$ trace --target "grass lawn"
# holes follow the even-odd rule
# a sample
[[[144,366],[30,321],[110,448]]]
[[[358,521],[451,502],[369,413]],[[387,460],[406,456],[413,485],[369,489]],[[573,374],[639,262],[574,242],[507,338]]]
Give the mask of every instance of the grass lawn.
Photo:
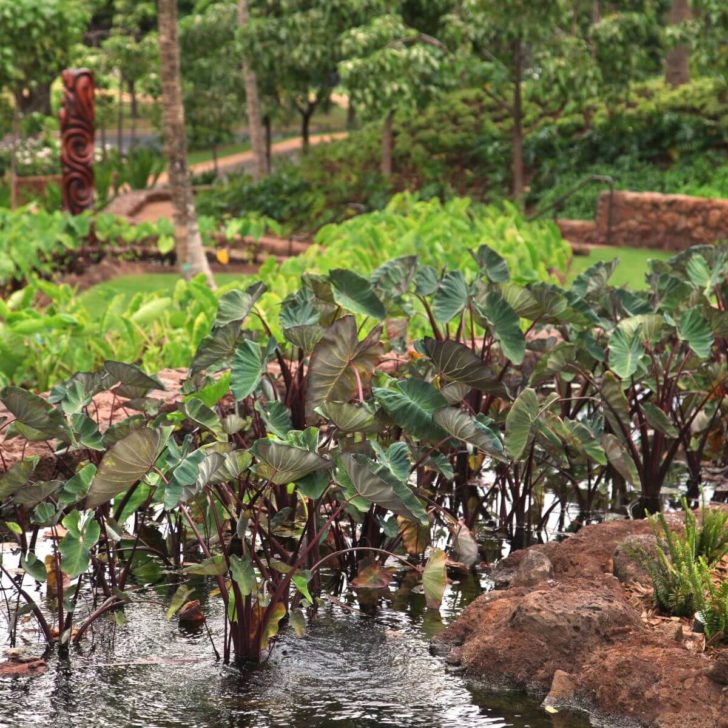
[[[607,262],[618,256],[620,263],[610,281],[614,285],[625,285],[634,289],[644,289],[646,285],[645,276],[648,270],[647,263],[649,259],[668,259],[673,253],[645,249],[631,248],[606,247],[592,249],[587,256],[574,256],[567,277],[567,284],[572,282],[575,277],[599,261]]]
[[[646,288],[645,277],[647,270],[647,261],[652,258],[668,259],[671,254],[659,251],[629,248],[605,248],[595,248],[586,256],[574,256],[567,277],[567,285],[571,283],[577,275],[599,261],[609,261],[616,257],[620,257],[620,264],[611,280],[614,285],[626,285],[635,289]],[[105,302],[120,292],[130,298],[136,293],[156,292],[171,293],[179,277],[176,273],[159,273],[155,274],[121,276],[93,287],[81,294],[81,299],[88,309],[103,311]],[[232,273],[224,273],[215,275],[218,285],[222,286],[241,279],[244,275]]]

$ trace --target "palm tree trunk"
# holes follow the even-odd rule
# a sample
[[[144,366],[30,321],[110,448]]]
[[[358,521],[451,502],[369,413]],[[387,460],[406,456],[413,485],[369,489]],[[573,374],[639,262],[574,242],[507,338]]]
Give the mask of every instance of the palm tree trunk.
[[[184,111],[181,86],[177,12],[177,0],[158,0],[158,21],[160,56],[160,74],[162,90],[162,123],[174,219],[177,259],[184,277],[189,278],[204,272],[211,287],[216,286],[204,251],[197,221],[194,199],[188,173]]]
[[[683,44],[679,44],[668,50],[665,61],[665,80],[673,88],[690,82],[690,57],[689,48]],[[692,19],[692,14],[689,0],[672,0],[672,6],[667,15],[667,22],[672,25],[679,25]]]
[[[523,49],[521,40],[517,38],[514,42],[514,86],[512,130],[512,194],[517,204],[521,204],[523,193],[525,188],[523,154],[523,120],[522,97],[523,63],[522,53]]]
[[[247,60],[243,57],[242,66],[246,96],[246,103],[249,131],[254,160],[253,176],[255,180],[260,180],[268,174],[270,170],[266,153],[265,138],[261,115],[258,91],[257,77]],[[241,27],[245,27],[249,21],[249,16],[247,0],[238,0],[238,22]]]

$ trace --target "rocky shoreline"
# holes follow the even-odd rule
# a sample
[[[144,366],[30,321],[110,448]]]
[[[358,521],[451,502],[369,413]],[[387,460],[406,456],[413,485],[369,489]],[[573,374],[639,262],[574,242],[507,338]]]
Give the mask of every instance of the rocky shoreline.
[[[652,602],[650,579],[624,553],[625,542],[655,543],[647,521],[616,521],[586,527],[563,542],[538,545],[512,554],[497,566],[492,575],[497,588],[477,598],[433,643],[433,649],[469,678],[494,689],[518,689],[545,696],[544,706],[554,710],[577,708],[590,712],[594,725],[651,728],[728,728],[728,647],[706,649],[704,635],[693,632],[691,621],[657,614]]]

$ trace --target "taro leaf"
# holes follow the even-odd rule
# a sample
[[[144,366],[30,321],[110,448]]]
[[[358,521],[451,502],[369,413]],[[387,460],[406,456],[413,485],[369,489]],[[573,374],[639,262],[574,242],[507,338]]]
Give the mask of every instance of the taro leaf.
[[[564,422],[568,435],[568,441],[574,444],[574,446],[581,450],[589,457],[597,463],[601,465],[606,465],[607,458],[595,435],[586,425],[581,422],[573,420],[568,420]]]
[[[213,471],[208,480],[212,484],[217,484],[236,480],[250,465],[252,461],[252,456],[249,451],[238,450],[226,453],[217,468]]]
[[[25,507],[31,509],[48,498],[50,496],[56,493],[63,485],[63,481],[59,480],[52,480],[48,481],[43,481],[28,485],[16,492],[13,501],[17,504]]]
[[[333,292],[336,303],[344,309],[380,320],[384,318],[386,314],[385,307],[374,291],[369,280],[352,271],[344,269],[332,269],[329,274],[329,278],[333,286]]]
[[[171,478],[164,491],[164,508],[170,511],[181,502],[186,502],[193,498],[199,493],[211,476],[215,469],[221,466],[223,462],[223,456],[217,453],[206,454],[204,450],[196,450],[183,459],[174,470]],[[214,459],[207,467],[203,472],[203,467],[208,457]]]
[[[252,563],[249,556],[240,557],[234,554],[230,556],[230,570],[233,581],[236,583],[240,592],[243,597],[247,596],[251,594],[255,585],[255,574]]]
[[[293,576],[292,581],[297,589],[310,604],[314,603],[313,597],[311,595],[308,587],[308,583],[312,578],[311,572],[307,570],[303,570]]]
[[[454,542],[454,546],[460,560],[468,569],[480,561],[479,548],[477,542],[471,530],[463,523],[459,523],[451,527]]]
[[[707,262],[703,256],[699,254],[694,254],[689,258],[686,268],[687,275],[692,284],[700,288],[706,289],[711,283],[711,273]]]
[[[452,382],[442,387],[440,391],[450,405],[457,405],[461,404],[472,388],[468,385],[461,382]]]
[[[135,430],[112,446],[103,457],[88,493],[86,504],[88,508],[93,508],[110,500],[133,485],[146,475],[155,463],[163,443],[162,430],[145,429]]]
[[[228,435],[232,435],[242,430],[246,425],[246,419],[236,414],[227,414],[221,420],[221,427],[223,432]]]
[[[297,638],[301,638],[305,636],[306,630],[306,624],[304,615],[302,610],[297,608],[289,610],[289,620],[291,627],[292,627]]]
[[[96,423],[86,415],[82,413],[76,413],[71,415],[71,424],[77,439],[80,444],[87,448],[99,451],[105,449],[102,436]]]
[[[82,380],[72,378],[65,383],[54,386],[49,395],[48,401],[52,403],[60,403],[63,411],[67,415],[80,412],[91,402],[91,394]]]
[[[255,390],[261,378],[263,372],[264,356],[261,346],[256,342],[247,339],[240,342],[235,351],[232,362],[231,371],[231,388],[236,400],[240,401],[251,395]]]
[[[211,334],[202,339],[192,360],[190,367],[191,373],[195,374],[211,366],[221,367],[233,356],[240,336],[240,324],[236,320],[226,325],[214,330]]]
[[[32,430],[29,432],[34,440],[57,439],[66,444],[70,444],[72,440],[71,432],[61,411],[54,408],[46,401],[40,397],[20,388],[12,386],[7,386],[0,393],[0,400],[15,417],[18,423]],[[26,435],[26,439],[32,438]]]
[[[677,429],[667,414],[661,408],[650,402],[643,402],[641,406],[648,423],[653,428],[657,431],[671,438],[677,438],[679,433]]]
[[[606,433],[602,435],[601,442],[609,462],[612,466],[622,477],[628,483],[634,486],[638,486],[640,482],[637,468],[626,447],[611,433]]]
[[[419,500],[410,489],[407,484],[397,479],[389,468],[376,462],[359,453],[342,453],[341,461],[348,476],[356,492],[362,497],[399,515],[428,524],[427,513]]]
[[[431,266],[422,266],[416,271],[415,278],[415,293],[419,296],[430,296],[437,290],[439,283],[436,270]]]
[[[316,304],[314,293],[308,288],[302,288],[294,294],[289,296],[282,302],[279,320],[284,333],[286,329],[293,328],[313,326],[318,325],[320,321],[320,311]]]
[[[516,460],[521,458],[528,444],[532,431],[533,426],[539,415],[540,408],[538,396],[532,388],[526,388],[519,395],[511,406],[506,418],[506,428],[505,443],[509,454]]]
[[[230,388],[230,372],[227,371],[217,378],[208,377],[206,384],[200,388],[196,388],[193,393],[189,398],[193,397],[200,400],[209,407],[214,407],[228,392]]]
[[[488,246],[483,243],[474,254],[471,250],[470,253],[478,265],[481,273],[485,275],[489,280],[495,283],[503,283],[509,280],[509,270],[506,262],[498,253]]]
[[[374,287],[390,298],[398,298],[408,291],[417,268],[417,256],[403,256],[386,262],[371,273],[370,279]]]
[[[40,459],[39,456],[33,456],[24,459],[13,464],[8,471],[0,476],[0,501],[12,495],[17,491],[28,483]]]
[[[628,401],[622,389],[622,385],[610,371],[604,374],[601,390],[604,411],[604,415],[615,433],[623,437],[625,432],[630,432],[631,426]]]
[[[446,553],[438,548],[432,550],[423,571],[422,578],[423,589],[425,593],[427,608],[433,610],[439,610],[447,584],[446,559]]]
[[[302,350],[306,354],[310,354],[321,339],[325,333],[325,329],[318,325],[302,325],[286,328],[283,332],[285,338],[295,346]]]
[[[503,385],[489,367],[483,363],[479,357],[466,346],[453,340],[437,341],[427,337],[424,341],[424,347],[428,355],[439,372],[448,380],[466,384],[483,392],[500,396],[505,396],[506,392]]]
[[[706,358],[709,356],[714,340],[709,321],[703,311],[698,308],[692,308],[682,311],[677,328],[678,334],[681,339],[687,342],[689,346],[696,355],[702,358]]]
[[[185,414],[189,419],[212,432],[219,439],[225,439],[219,418],[215,411],[208,407],[201,401],[195,398],[193,398],[183,404],[182,408]]]
[[[76,474],[66,481],[58,495],[58,501],[60,505],[64,506],[76,503],[85,497],[97,471],[96,465],[89,463],[78,470]]]
[[[314,501],[319,499],[325,492],[331,483],[331,476],[328,470],[321,470],[309,474],[297,480],[296,487],[300,493]]]
[[[183,585],[179,586],[172,598],[169,606],[165,614],[165,619],[170,620],[183,605],[188,601],[188,597],[194,592],[194,589],[184,583]]]
[[[227,566],[223,554],[219,554],[206,559],[199,563],[190,565],[183,569],[184,573],[197,576],[223,576],[227,571]]]
[[[360,432],[367,434],[376,433],[380,428],[374,414],[365,406],[339,402],[327,402],[318,409],[322,415],[335,424],[337,428],[343,432],[350,433]]]
[[[518,365],[523,361],[526,346],[525,337],[520,327],[519,317],[513,309],[497,291],[489,291],[482,302],[476,301],[475,305],[477,310],[487,321],[495,338],[500,344],[504,354],[513,364]]]
[[[28,552],[27,556],[22,556],[20,562],[21,568],[34,579],[39,582],[45,582],[47,577],[47,573],[45,565],[34,553]]]
[[[571,291],[579,298],[584,298],[601,292],[607,284],[609,279],[619,263],[619,259],[616,258],[608,262],[599,261],[590,267],[576,278],[572,284]]]
[[[361,589],[380,590],[388,589],[393,577],[393,572],[383,567],[378,563],[374,563],[367,566],[361,567],[358,571],[357,575],[351,582],[351,587],[357,590]]]
[[[410,449],[406,443],[402,442],[396,442],[392,444],[385,450],[382,447],[376,440],[372,440],[371,444],[380,462],[388,467],[388,468],[397,479],[404,481],[408,479],[412,465]]]
[[[445,435],[444,431],[433,422],[433,415],[435,411],[444,407],[447,403],[442,394],[429,383],[419,379],[399,380],[392,389],[374,388],[373,393],[377,401],[394,422],[415,437],[436,440],[442,439]]]
[[[143,396],[148,392],[152,390],[165,390],[164,386],[157,378],[149,376],[140,368],[136,365],[113,361],[104,361],[104,370],[109,374],[111,381],[120,383],[117,392],[124,397],[138,397]]]
[[[609,363],[612,370],[623,380],[631,378],[639,367],[641,359],[645,352],[641,339],[641,332],[639,327],[629,334],[623,327],[619,326],[613,331],[609,341]]]
[[[142,415],[133,415],[118,423],[111,425],[103,434],[103,446],[108,449],[132,432],[137,429],[141,429],[146,423],[146,418]]]
[[[430,528],[429,524],[425,525],[413,520],[405,518],[401,516],[397,516],[397,522],[402,541],[408,554],[414,556],[422,554],[430,543]]]
[[[282,402],[276,400],[271,402],[264,406],[257,400],[255,406],[256,410],[260,415],[266,427],[267,432],[273,434],[282,439],[293,429],[290,411]]]
[[[382,330],[381,326],[376,326],[363,341],[358,342],[356,322],[353,316],[346,316],[334,322],[327,330],[314,349],[310,359],[306,397],[306,413],[309,418],[316,408],[329,400],[340,401],[347,401],[357,389],[357,381],[355,368],[363,382],[367,382],[382,353],[382,346],[379,341]]]
[[[469,295],[468,286],[461,271],[450,271],[443,277],[434,296],[432,309],[435,319],[441,323],[447,323],[460,313],[467,304]]]
[[[283,485],[297,480],[315,471],[332,467],[332,463],[313,452],[284,444],[261,439],[256,441],[251,449],[257,459],[256,472],[259,477],[270,480],[277,485]]]
[[[237,323],[239,326],[249,314],[258,299],[266,290],[266,286],[261,282],[257,282],[244,291],[239,289],[232,290],[222,295],[219,300],[217,315],[214,324],[214,328],[218,328],[223,327],[231,323]]]
[[[536,366],[530,378],[529,383],[533,386],[535,386],[549,380],[555,374],[561,377],[565,377],[569,376],[572,366],[577,358],[578,350],[575,344],[568,342],[559,342],[552,350],[540,357]]]
[[[498,460],[505,461],[505,455],[502,443],[496,432],[480,422],[472,415],[458,408],[452,407],[446,407],[435,412],[434,421],[448,433],[455,438],[474,445],[486,454]]]
[[[97,521],[92,519],[87,522],[81,533],[75,532],[70,528],[59,544],[59,549],[62,557],[61,562],[62,571],[71,579],[86,571],[90,563],[90,549],[98,542],[100,535],[100,527]],[[66,525],[66,518],[63,523]]]

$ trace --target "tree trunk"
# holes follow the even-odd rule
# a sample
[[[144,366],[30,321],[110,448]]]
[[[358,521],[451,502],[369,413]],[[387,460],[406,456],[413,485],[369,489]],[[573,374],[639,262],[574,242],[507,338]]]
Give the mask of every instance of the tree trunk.
[[[674,88],[690,82],[690,55],[688,46],[681,44],[667,50],[665,62],[665,81]],[[679,25],[692,19],[692,14],[689,0],[672,0],[672,6],[667,15],[667,20],[670,25]]]
[[[265,131],[265,152],[267,169],[271,170],[272,146],[272,123],[270,115],[265,115],[263,120]]]
[[[20,89],[16,90],[14,95],[17,106],[22,116],[32,113],[37,112],[47,116],[51,115],[52,111],[51,106],[51,83],[43,83],[29,89]]]
[[[216,145],[212,147],[213,167],[214,175],[216,179],[219,174],[218,153],[218,149]]]
[[[349,99],[347,109],[347,115],[346,128],[349,130],[353,130],[356,126],[357,121],[356,114],[356,108]]]
[[[124,150],[123,145],[123,98],[124,80],[122,75],[120,74],[118,92],[118,110],[117,133],[117,143],[119,154],[123,155]]]
[[[514,41],[513,53],[514,57],[514,79],[512,143],[512,192],[514,200],[520,205],[522,198],[525,187],[524,178],[523,151],[523,127],[522,94],[522,74],[523,70],[522,45],[520,39]]]
[[[313,108],[309,105],[305,111],[301,112],[302,118],[301,136],[302,138],[302,152],[304,155],[308,153],[310,146],[310,122],[313,112]]]
[[[12,134],[10,168],[10,206],[13,211],[17,206],[17,189],[18,185],[17,164],[17,150],[20,134],[20,111],[16,102],[13,109],[13,117]]]
[[[266,176],[270,171],[269,159],[266,153],[265,138],[261,115],[257,78],[255,73],[248,62],[243,57],[242,66],[246,96],[246,106],[248,121],[249,133],[254,160],[253,177],[256,181]],[[249,22],[249,16],[247,0],[238,0],[238,22],[241,27],[245,27]]]
[[[381,170],[382,175],[387,179],[391,178],[393,170],[393,149],[394,145],[393,128],[394,111],[389,111],[384,120],[382,135],[382,147]]]
[[[136,82],[132,80],[128,82],[129,95],[130,94],[131,111],[130,111],[132,119],[139,119],[138,100],[136,90]]]
[[[197,221],[194,200],[188,172],[184,112],[181,87],[177,11],[177,0],[158,0],[158,19],[160,58],[160,72],[162,92],[162,125],[173,209],[177,258],[182,273],[187,279],[204,272],[211,287],[216,286],[204,251]]]

